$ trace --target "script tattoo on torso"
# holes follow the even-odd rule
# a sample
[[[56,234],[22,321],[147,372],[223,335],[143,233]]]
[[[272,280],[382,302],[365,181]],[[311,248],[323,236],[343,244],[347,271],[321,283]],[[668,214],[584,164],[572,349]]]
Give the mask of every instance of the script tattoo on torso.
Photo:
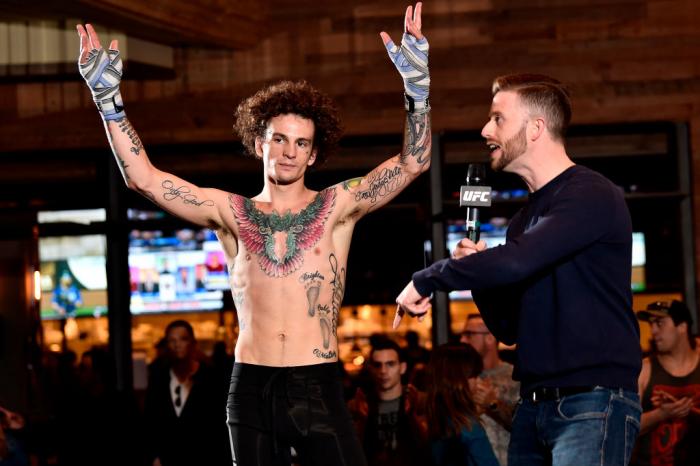
[[[323,235],[325,223],[335,204],[336,194],[334,188],[329,188],[318,193],[309,205],[298,213],[294,214],[288,211],[282,215],[275,211],[269,214],[260,211],[252,200],[233,194],[229,195],[229,203],[236,221],[239,226],[240,238],[248,251],[257,255],[260,268],[270,277],[284,277],[299,269],[303,262],[303,252],[314,246]]]
[[[337,336],[338,317],[344,294],[346,273],[346,269],[343,267],[338,270],[338,261],[336,256],[331,252],[329,259],[330,264],[333,275],[332,279],[330,283],[332,287],[332,304],[331,308],[332,312],[332,335]]]
[[[337,257],[331,252],[329,259],[332,275],[330,283],[332,287],[331,302],[331,306],[323,304],[318,304],[316,310],[318,314],[323,342],[323,350],[317,348],[313,350],[313,354],[317,357],[324,359],[334,359],[337,355],[336,351],[330,349],[331,335],[337,338],[337,330],[339,313],[344,294],[346,273],[344,266],[339,269]]]

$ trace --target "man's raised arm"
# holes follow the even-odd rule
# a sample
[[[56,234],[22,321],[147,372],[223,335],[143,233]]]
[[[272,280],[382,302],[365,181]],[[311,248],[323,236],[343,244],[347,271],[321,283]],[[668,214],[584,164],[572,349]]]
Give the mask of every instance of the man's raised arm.
[[[217,206],[227,206],[227,193],[213,189],[203,189],[172,175],[159,170],[152,165],[147,156],[141,140],[125,114],[119,87],[122,74],[122,63],[117,41],[113,39],[108,51],[102,47],[97,34],[92,25],[77,25],[80,43],[79,69],[89,88],[103,119],[109,142],[121,172],[128,187],[137,191],[169,212],[191,222],[212,228],[222,227],[221,217]]]
[[[380,34],[389,55],[403,79],[405,92],[406,117],[403,146],[400,154],[385,161],[365,176],[348,180],[342,183],[343,188],[353,196],[360,213],[364,214],[383,206],[400,193],[405,187],[430,166],[431,142],[430,108],[428,99],[430,80],[428,66],[428,42],[421,30],[421,17],[422,5],[419,1],[414,9],[410,5],[406,11],[403,35],[400,46],[397,46],[385,31]]]

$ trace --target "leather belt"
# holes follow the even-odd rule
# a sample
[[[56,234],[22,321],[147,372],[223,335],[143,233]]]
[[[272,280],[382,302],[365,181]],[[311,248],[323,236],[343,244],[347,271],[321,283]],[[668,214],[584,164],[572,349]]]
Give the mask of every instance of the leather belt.
[[[563,397],[592,391],[598,386],[571,386],[567,387],[538,387],[531,391],[526,398],[534,402],[547,401],[558,401]]]

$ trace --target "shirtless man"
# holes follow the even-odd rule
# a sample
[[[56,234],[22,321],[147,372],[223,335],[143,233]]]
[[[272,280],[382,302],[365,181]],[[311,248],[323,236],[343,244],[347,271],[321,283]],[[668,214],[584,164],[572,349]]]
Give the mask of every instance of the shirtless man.
[[[230,272],[231,287],[241,324],[227,410],[235,465],[290,464],[290,447],[294,447],[302,464],[366,465],[343,398],[337,367],[337,321],[345,286],[346,263],[353,229],[360,217],[386,204],[429,166],[431,141],[428,96],[428,44],[421,32],[421,3],[406,10],[404,35],[400,46],[395,45],[386,33],[380,33],[388,52],[404,81],[407,114],[403,150],[362,177],[348,180],[318,192],[305,187],[306,168],[323,161],[340,137],[338,116],[329,99],[305,83],[282,82],[262,90],[239,105],[236,127],[247,150],[262,160],[264,189],[251,199],[217,189],[201,188],[151,166],[139,137],[125,115],[119,89],[121,61],[115,40],[105,52],[92,26],[78,26],[81,41],[80,72],[86,80],[104,120],[108,138],[127,185],[171,213],[196,224],[214,229],[223,247]]]

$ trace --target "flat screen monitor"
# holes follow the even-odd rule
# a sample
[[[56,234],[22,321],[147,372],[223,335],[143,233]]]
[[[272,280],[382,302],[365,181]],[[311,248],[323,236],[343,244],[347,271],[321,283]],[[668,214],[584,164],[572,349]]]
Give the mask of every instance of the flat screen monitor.
[[[106,249],[106,239],[104,235],[84,235],[78,236],[45,237],[39,239],[39,251],[41,282],[40,314],[42,319],[62,319],[68,317],[100,316],[107,313],[107,285],[105,253]]]
[[[643,232],[634,232],[632,240],[632,292],[641,292],[646,290],[646,279],[645,275],[646,255],[645,236]]]
[[[130,233],[129,252],[129,263],[131,294],[131,310],[132,314],[219,310],[223,308],[223,290],[229,289],[229,283],[224,254],[213,232],[207,229],[198,230],[182,229],[170,232],[134,230]]]

